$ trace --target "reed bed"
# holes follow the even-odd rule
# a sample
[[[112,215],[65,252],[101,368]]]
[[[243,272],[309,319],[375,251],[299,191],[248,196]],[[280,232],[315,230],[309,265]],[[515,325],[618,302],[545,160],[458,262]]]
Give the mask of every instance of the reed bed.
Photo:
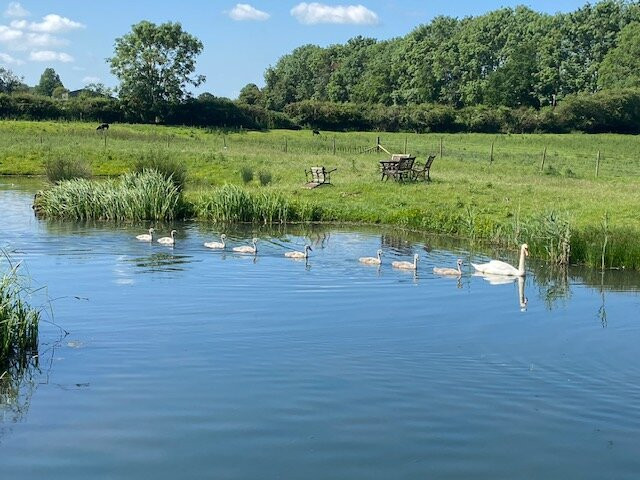
[[[132,172],[124,174],[118,179],[95,181],[83,179],[75,179],[62,182],[50,189],[37,193],[34,208],[39,215],[49,218],[76,220],[105,220],[114,221],[135,220],[172,220],[181,215],[182,205],[180,191],[171,179],[154,170],[146,170],[142,172]]]
[[[198,195],[194,198],[191,210],[199,218],[218,222],[233,223],[243,222],[248,223],[258,223],[269,224],[300,220],[299,212],[292,202],[279,192],[269,191],[253,191],[233,185],[226,185]]]
[[[40,317],[40,312],[29,305],[24,299],[27,290],[17,272],[19,265],[12,267],[0,277],[0,376],[4,376],[10,370],[17,369],[27,364],[32,357],[37,353],[38,343],[38,329]]]

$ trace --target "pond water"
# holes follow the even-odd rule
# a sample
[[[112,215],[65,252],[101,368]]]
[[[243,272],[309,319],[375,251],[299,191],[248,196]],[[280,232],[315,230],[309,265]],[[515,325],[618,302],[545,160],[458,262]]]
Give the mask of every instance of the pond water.
[[[242,229],[226,231],[231,245],[247,244],[254,234],[261,238],[257,258],[210,251],[201,246],[221,233],[213,226],[190,223],[172,225],[178,232],[175,249],[134,241],[149,225],[121,226],[38,221],[29,207],[37,185],[30,181],[0,179],[1,244],[26,265],[33,287],[46,286],[54,322],[69,333],[64,336],[54,324],[42,323],[39,367],[21,382],[19,392],[0,406],[0,478],[48,478],[385,479],[639,478],[640,472],[640,313],[639,276],[631,273],[584,270],[552,271],[531,259],[525,283],[493,284],[480,277],[440,278],[431,273],[433,266],[454,266],[458,256],[468,262],[487,258],[463,245],[386,230],[319,227],[277,231]],[[421,254],[419,274],[392,270],[391,260],[409,260],[414,251]],[[301,249],[307,241],[314,248],[308,263],[283,258],[289,248]],[[382,268],[359,265],[357,257],[374,255],[379,247],[384,251]],[[42,290],[32,300],[44,305]]]

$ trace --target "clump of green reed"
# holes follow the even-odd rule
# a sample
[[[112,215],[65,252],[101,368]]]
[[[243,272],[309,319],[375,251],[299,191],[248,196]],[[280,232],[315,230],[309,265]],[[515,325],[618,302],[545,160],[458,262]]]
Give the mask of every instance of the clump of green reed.
[[[241,177],[244,184],[248,184],[249,183],[253,180],[254,176],[254,172],[252,168],[247,166],[243,166],[240,171]]]
[[[147,170],[142,173],[132,172],[123,175],[118,179],[102,181],[95,181],[80,179],[66,181],[38,194],[34,206],[37,213],[45,217],[75,220],[108,220],[112,221],[131,220],[171,220],[182,214],[182,203],[179,189],[171,179],[154,170]]]
[[[250,191],[234,185],[226,185],[201,195],[195,199],[193,209],[197,217],[221,222],[274,223],[284,223],[298,219],[291,205],[286,197],[277,192],[267,191]]]
[[[264,170],[259,172],[259,176],[258,176],[260,184],[263,186],[266,186],[272,183],[273,177],[270,171],[269,171]]]
[[[58,183],[62,181],[74,179],[78,178],[87,179],[91,178],[92,174],[90,167],[86,162],[80,159],[74,159],[63,157],[55,158],[47,159],[44,166],[47,178],[52,183]]]
[[[172,181],[179,191],[183,189],[187,179],[187,168],[183,163],[176,159],[170,157],[168,153],[160,151],[143,152],[137,159],[134,165],[133,172],[142,173],[149,170],[153,170],[161,174],[164,178]]]
[[[37,353],[38,341],[38,328],[40,317],[40,312],[30,306],[24,299],[27,290],[17,272],[19,264],[12,267],[0,277],[0,376],[4,375],[8,370],[23,366]]]

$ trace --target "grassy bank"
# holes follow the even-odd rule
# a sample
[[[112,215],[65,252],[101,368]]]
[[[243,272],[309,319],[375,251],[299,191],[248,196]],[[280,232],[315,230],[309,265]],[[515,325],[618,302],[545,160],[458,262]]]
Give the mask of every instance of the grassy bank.
[[[475,134],[439,135],[355,133],[326,133],[313,137],[310,131],[235,132],[231,133],[182,128],[114,124],[105,137],[95,132],[94,125],[75,123],[0,122],[0,174],[43,174],[46,160],[64,157],[81,159],[89,164],[94,176],[121,174],[133,168],[142,156],[156,153],[176,160],[187,166],[188,180],[184,198],[192,215],[211,220],[302,221],[343,221],[398,225],[402,227],[463,236],[473,240],[512,245],[524,240],[531,244],[535,254],[559,262],[569,253],[572,262],[600,266],[604,249],[605,266],[640,268],[640,194],[640,137],[611,135],[489,135]],[[388,150],[398,153],[406,149],[423,161],[429,153],[438,154],[432,170],[433,183],[403,185],[379,182],[378,161],[386,157],[385,153],[361,153],[376,143],[377,136]],[[310,191],[303,188],[305,169],[313,165],[336,167],[333,186]],[[243,186],[241,190],[222,188],[226,184]]]

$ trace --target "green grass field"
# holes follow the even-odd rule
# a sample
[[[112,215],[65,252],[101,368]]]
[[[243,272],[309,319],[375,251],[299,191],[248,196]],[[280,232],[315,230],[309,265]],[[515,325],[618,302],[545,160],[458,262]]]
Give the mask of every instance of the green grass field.
[[[607,240],[605,254],[607,266],[640,268],[640,137],[617,135],[528,135],[345,133],[324,132],[315,138],[310,131],[241,132],[227,133],[182,127],[167,127],[144,125],[112,125],[106,137],[95,131],[94,124],[0,121],[0,174],[42,175],[46,159],[64,158],[81,159],[90,163],[94,175],[117,175],[129,170],[140,156],[158,153],[183,161],[188,170],[187,199],[197,205],[216,187],[226,184],[243,184],[242,169],[247,167],[254,172],[254,179],[245,187],[250,191],[276,192],[296,202],[310,205],[322,212],[314,217],[319,220],[392,224],[405,228],[438,232],[509,245],[526,241],[549,253],[561,223],[567,221],[571,232],[572,261],[600,265],[605,236]],[[383,153],[360,153],[375,145],[377,136],[388,151],[401,154],[405,148],[423,163],[428,154],[438,154],[431,171],[433,180],[430,184],[399,184],[380,181],[378,162],[388,156]],[[338,169],[333,176],[334,186],[306,191],[304,170],[316,164]],[[262,186],[258,179],[260,172],[270,172],[272,179],[268,186]],[[546,147],[546,158],[543,172],[540,164]],[[601,156],[596,179],[598,151]]]

